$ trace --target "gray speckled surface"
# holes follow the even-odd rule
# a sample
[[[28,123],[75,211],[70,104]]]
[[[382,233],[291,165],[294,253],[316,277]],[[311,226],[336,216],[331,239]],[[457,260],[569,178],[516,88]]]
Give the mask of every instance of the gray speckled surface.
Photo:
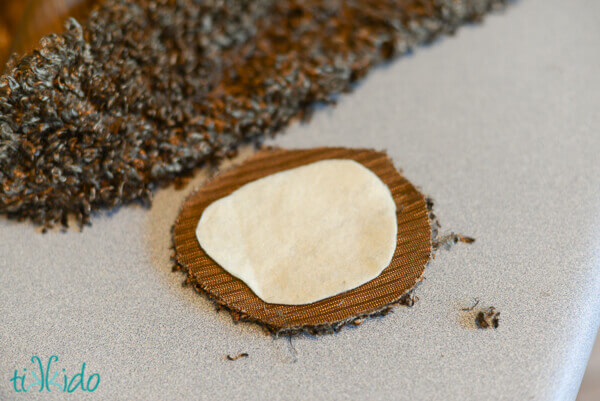
[[[14,394],[9,381],[14,369],[30,368],[31,355],[59,355],[58,367],[73,373],[85,362],[89,373],[99,372],[102,380],[95,393],[76,393],[76,399],[342,399],[353,398],[384,399],[574,399],[600,320],[600,111],[600,47],[599,2],[593,1],[526,0],[486,20],[483,25],[464,28],[456,35],[373,72],[352,95],[342,97],[337,107],[318,111],[309,125],[295,125],[271,143],[286,147],[337,145],[386,149],[408,178],[437,200],[437,212],[445,227],[476,236],[474,246],[458,246],[439,255],[426,271],[426,279],[418,292],[420,300],[412,309],[397,308],[394,314],[330,336],[293,340],[299,356],[294,364],[287,340],[267,337],[253,324],[233,324],[226,313],[216,314],[211,304],[188,288],[181,288],[182,275],[171,273],[169,231],[185,194],[190,191],[159,190],[151,210],[133,206],[96,217],[90,229],[42,235],[30,225],[0,219],[0,399],[57,399],[61,393]],[[464,327],[459,309],[470,304],[472,296],[497,307],[503,313],[498,331],[481,331]],[[223,360],[225,353],[248,352],[251,357],[233,362]]]

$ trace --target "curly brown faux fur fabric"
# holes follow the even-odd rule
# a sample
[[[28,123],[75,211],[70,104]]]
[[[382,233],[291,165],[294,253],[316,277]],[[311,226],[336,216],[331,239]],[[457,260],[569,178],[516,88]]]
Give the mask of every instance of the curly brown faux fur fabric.
[[[306,116],[316,102],[332,102],[337,94],[348,91],[371,67],[409,51],[415,45],[433,40],[438,35],[452,32],[460,25],[477,19],[495,7],[503,4],[505,0],[176,0],[106,0],[83,25],[69,19],[65,33],[44,38],[39,49],[10,63],[7,75],[0,77],[0,213],[48,226],[60,223],[67,225],[69,215],[74,215],[81,224],[88,223],[91,212],[138,200],[150,203],[152,190],[206,162],[230,154],[241,142],[255,141],[278,132],[294,118]]]

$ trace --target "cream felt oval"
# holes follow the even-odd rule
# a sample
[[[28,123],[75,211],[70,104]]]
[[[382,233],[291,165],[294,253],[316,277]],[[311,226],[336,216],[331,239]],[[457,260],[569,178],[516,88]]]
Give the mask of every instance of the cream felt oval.
[[[371,171],[359,163],[346,159],[328,159],[276,173],[246,184],[230,194],[212,203],[204,210],[196,229],[196,236],[202,248],[216,263],[249,286],[254,293],[267,303],[294,305],[313,303],[357,287],[377,277],[390,262],[396,247],[397,223],[395,203],[387,186]]]

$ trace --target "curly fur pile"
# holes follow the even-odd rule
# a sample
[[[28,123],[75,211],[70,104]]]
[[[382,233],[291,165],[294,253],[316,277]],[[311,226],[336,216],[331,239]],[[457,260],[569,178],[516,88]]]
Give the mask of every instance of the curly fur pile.
[[[275,134],[294,118],[306,116],[316,102],[332,102],[335,94],[345,92],[373,66],[410,50],[416,44],[430,41],[440,34],[453,32],[460,24],[477,19],[505,0],[158,0],[106,0],[83,26],[69,19],[65,33],[44,38],[38,51],[10,62],[8,74],[0,78],[0,213],[48,226],[60,223],[67,225],[67,217],[74,214],[81,225],[89,222],[91,212],[138,200],[150,202],[153,189],[213,159],[223,157],[242,143]]]

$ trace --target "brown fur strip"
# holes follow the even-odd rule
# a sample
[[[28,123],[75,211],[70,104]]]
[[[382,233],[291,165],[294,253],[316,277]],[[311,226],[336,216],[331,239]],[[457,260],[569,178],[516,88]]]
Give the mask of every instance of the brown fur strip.
[[[255,143],[278,133],[292,121],[308,117],[316,105],[333,103],[341,93],[349,92],[371,68],[406,53],[419,44],[428,43],[504,4],[506,0],[212,0],[105,0],[82,25],[70,18],[64,33],[43,38],[38,49],[9,63],[7,74],[0,78],[0,214],[21,220],[28,219],[45,227],[69,224],[69,215],[82,225],[89,224],[93,212],[137,201],[150,205],[154,189],[171,184],[175,178],[228,155],[243,143]]]

